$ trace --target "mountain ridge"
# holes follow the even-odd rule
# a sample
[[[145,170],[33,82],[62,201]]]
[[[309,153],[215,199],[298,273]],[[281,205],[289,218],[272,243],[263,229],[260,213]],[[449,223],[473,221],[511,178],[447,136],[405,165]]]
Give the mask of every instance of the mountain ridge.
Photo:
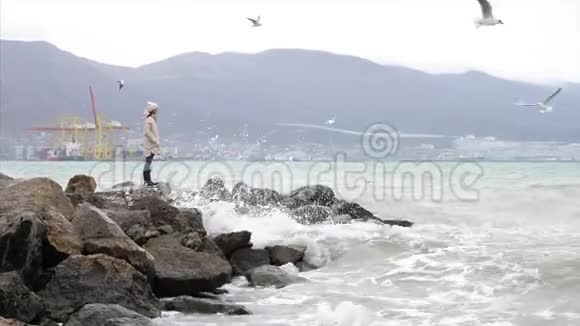
[[[0,40],[0,76],[3,82],[0,86],[5,131],[12,135],[31,125],[55,123],[57,115],[72,114],[87,116],[84,111],[88,110],[88,86],[92,85],[97,95],[97,107],[106,116],[135,127],[139,127],[142,108],[146,100],[156,100],[161,106],[161,120],[169,132],[184,135],[195,135],[211,126],[212,132],[227,135],[246,123],[257,137],[272,130],[277,122],[321,123],[330,117],[337,116],[337,127],[362,131],[368,124],[381,121],[388,122],[406,132],[461,135],[470,134],[520,140],[549,140],[580,141],[580,132],[572,121],[580,121],[580,113],[573,106],[580,102],[580,85],[570,84],[557,100],[555,112],[549,116],[511,106],[514,98],[519,97],[532,101],[542,99],[551,91],[550,87],[497,78],[483,72],[473,71],[460,74],[432,74],[406,67],[382,65],[367,59],[315,50],[287,49],[274,49],[254,54],[227,52],[216,54],[189,52],[135,68],[111,65],[76,56],[47,42],[28,42]],[[127,84],[121,93],[116,88],[116,79],[125,79]]]

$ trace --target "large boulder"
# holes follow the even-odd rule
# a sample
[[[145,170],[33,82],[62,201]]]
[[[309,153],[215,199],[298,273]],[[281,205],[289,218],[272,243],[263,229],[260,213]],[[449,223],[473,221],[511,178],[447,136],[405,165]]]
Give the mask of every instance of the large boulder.
[[[232,194],[232,198],[237,202],[241,202],[248,205],[259,206],[277,206],[282,199],[282,197],[279,193],[275,191],[270,189],[252,188],[243,182],[239,182],[233,187]]]
[[[86,175],[76,175],[70,179],[65,190],[66,195],[67,195],[75,207],[89,198],[95,192],[97,185],[95,180],[93,177]]]
[[[284,205],[291,209],[295,209],[302,206],[309,205],[331,206],[335,199],[335,195],[333,191],[330,187],[321,185],[314,185],[312,186],[305,186],[295,190],[290,193],[288,197],[283,200]]]
[[[162,304],[162,310],[167,311],[177,311],[186,314],[200,313],[201,314],[215,314],[219,313],[229,315],[247,315],[251,313],[243,306],[226,302],[215,298],[204,298],[185,296],[179,296],[179,297],[163,299],[161,300]]]
[[[272,265],[279,266],[285,265],[289,263],[296,265],[303,261],[304,255],[305,250],[301,250],[285,246],[281,246],[277,245],[277,246],[266,247],[265,249],[269,252],[270,256],[270,260]]]
[[[117,323],[119,325],[152,326],[153,324],[151,320],[142,315],[117,304],[87,304],[70,316],[70,317],[64,326],[96,326],[113,325]]]
[[[305,279],[301,277],[294,275],[289,274],[278,267],[270,265],[266,265],[254,269],[250,271],[246,277],[252,286],[269,287],[273,286],[277,288],[281,288],[294,283],[305,281]]]
[[[149,240],[146,245],[146,249],[155,257],[155,269],[154,290],[156,295],[160,297],[171,297],[183,295],[192,295],[204,291],[212,291],[217,288],[230,281],[232,272],[230,264],[218,255],[210,253],[195,251],[181,245],[182,235],[176,234],[171,234],[162,236]]]
[[[38,213],[27,211],[17,213],[18,217],[2,215],[0,215],[0,273],[11,271],[19,271],[23,277],[26,284],[30,284],[39,278],[43,268],[43,245],[46,235],[46,228]],[[10,213],[14,215],[15,211]]]
[[[43,316],[45,312],[45,307],[42,299],[27,288],[22,279],[16,272],[10,272],[8,273],[0,273],[0,316],[8,318],[14,318],[21,321],[29,323],[39,321]]]
[[[135,200],[130,209],[137,210],[149,210],[151,218],[151,223],[156,227],[167,225],[174,226],[178,224],[176,218],[180,213],[179,209],[171,205],[165,200],[157,196],[151,196],[147,197],[141,197]]]
[[[34,179],[25,180],[12,184],[4,188],[0,188],[0,214],[8,212],[17,209],[22,209],[41,210],[51,208],[63,215],[66,219],[71,220],[74,214],[74,208],[71,202],[57,183],[47,178],[32,178]]]
[[[225,183],[221,178],[217,177],[212,177],[207,180],[205,184],[201,189],[199,193],[200,196],[206,199],[214,201],[232,201],[232,195],[229,190],[225,187]]]
[[[76,175],[70,179],[65,190],[65,193],[79,193],[89,195],[94,193],[96,189],[97,185],[95,180],[93,177],[86,175]]]
[[[261,249],[257,249],[243,248],[235,251],[232,255],[230,259],[230,263],[232,267],[233,271],[235,275],[247,275],[248,272],[253,269],[261,266],[270,264],[270,256],[267,250]]]
[[[221,250],[225,256],[229,259],[234,252],[239,249],[244,248],[249,248],[253,245],[250,241],[251,237],[251,232],[247,231],[239,231],[225,234],[221,234],[213,238],[213,240],[215,243]]]
[[[139,246],[124,233],[122,229],[101,210],[88,204],[81,204],[78,208],[72,223],[79,234],[83,244],[83,254],[87,255],[100,253],[124,260],[141,272],[146,275],[152,275],[154,263],[153,258],[148,252]]]
[[[160,234],[153,225],[151,221],[151,215],[149,210],[133,210],[122,208],[117,209],[104,209],[103,212],[121,228],[123,232],[139,245],[144,245],[147,241],[147,240]]]
[[[54,267],[69,256],[81,253],[81,242],[71,223],[59,213],[51,209],[34,211],[23,209],[0,214],[0,271],[21,270],[28,284],[31,278],[35,279],[40,273],[40,269]]]
[[[292,217],[298,222],[306,225],[323,223],[329,221],[332,215],[332,211],[329,207],[317,205],[306,205],[295,209],[291,213]]]
[[[125,261],[104,255],[83,256],[77,255],[71,256],[54,268],[52,279],[48,283],[45,288],[37,293],[44,299],[48,310],[52,319],[63,322],[73,313],[89,303],[117,304],[151,318],[159,317],[160,313],[157,307],[159,303],[152,292],[146,277]]]

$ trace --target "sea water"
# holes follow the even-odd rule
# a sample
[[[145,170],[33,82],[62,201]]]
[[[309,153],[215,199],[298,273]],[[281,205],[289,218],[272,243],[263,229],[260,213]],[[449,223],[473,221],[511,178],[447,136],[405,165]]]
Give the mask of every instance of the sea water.
[[[309,281],[281,289],[249,287],[244,279],[238,278],[224,287],[229,291],[227,299],[246,306],[253,314],[248,316],[190,315],[169,312],[155,322],[159,325],[495,325],[580,325],[580,163],[490,163],[458,162],[414,164],[357,162],[312,163],[308,162],[277,163],[257,162],[154,162],[155,178],[171,181],[180,206],[202,208],[206,227],[210,233],[250,230],[255,248],[278,243],[307,246],[306,260],[321,268],[300,274]],[[213,174],[221,175],[230,187],[241,179],[254,186],[269,187],[285,192],[303,185],[318,183],[331,186],[340,197],[358,202],[381,218],[405,218],[417,223],[410,229],[368,223],[301,225],[283,212],[274,210],[264,214],[239,215],[231,203],[220,202],[204,203],[193,194]],[[129,180],[140,182],[141,162],[0,162],[0,172],[17,178],[48,177],[64,185],[73,174],[91,174],[97,179],[100,189],[107,189],[116,183]]]

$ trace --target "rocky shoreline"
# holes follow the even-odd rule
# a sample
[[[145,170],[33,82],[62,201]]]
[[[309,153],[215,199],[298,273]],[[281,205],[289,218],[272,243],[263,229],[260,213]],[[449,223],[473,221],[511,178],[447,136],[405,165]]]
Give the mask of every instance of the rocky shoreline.
[[[159,317],[162,311],[178,311],[183,313],[224,314],[251,314],[246,308],[223,299],[221,287],[236,276],[246,277],[251,286],[280,287],[306,280],[289,270],[303,271],[315,268],[304,261],[306,248],[278,246],[256,249],[252,247],[251,232],[242,230],[225,234],[208,234],[204,226],[202,212],[197,209],[184,209],[173,206],[168,184],[154,188],[140,188],[131,183],[120,184],[109,191],[95,192],[97,185],[92,177],[80,175],[71,178],[65,190],[48,178],[16,180],[0,173],[0,325],[54,325],[61,323],[66,326],[83,325],[152,325],[151,319]],[[210,178],[196,195],[208,201],[235,201],[237,210],[242,214],[275,207],[285,211],[302,224],[329,223],[349,223],[352,219],[408,227],[413,223],[403,220],[381,220],[358,204],[338,199],[329,187],[319,185],[302,187],[284,196],[270,189],[258,189],[239,182],[230,192],[220,178]]]

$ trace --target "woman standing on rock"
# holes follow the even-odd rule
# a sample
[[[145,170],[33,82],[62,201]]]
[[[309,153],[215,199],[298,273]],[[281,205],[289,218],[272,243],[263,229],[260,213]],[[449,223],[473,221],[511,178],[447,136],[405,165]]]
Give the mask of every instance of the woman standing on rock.
[[[157,124],[157,115],[159,107],[155,102],[148,102],[144,114],[144,151],[146,158],[143,172],[143,176],[146,186],[154,186],[158,184],[151,181],[151,165],[155,155],[159,154],[160,148],[160,141]]]

